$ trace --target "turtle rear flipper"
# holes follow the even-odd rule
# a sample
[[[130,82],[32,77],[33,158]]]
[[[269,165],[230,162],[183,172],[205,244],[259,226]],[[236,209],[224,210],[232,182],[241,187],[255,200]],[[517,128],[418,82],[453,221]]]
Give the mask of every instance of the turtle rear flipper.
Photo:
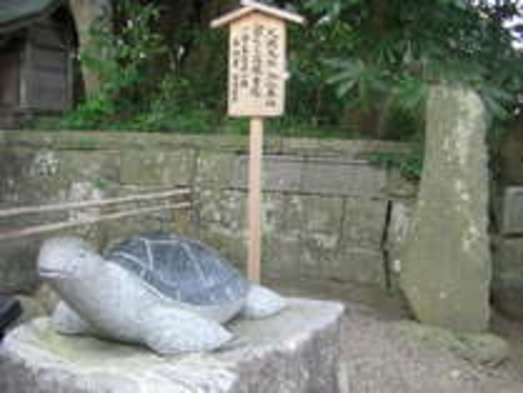
[[[286,300],[275,292],[265,287],[253,284],[252,283],[246,298],[245,303],[241,311],[242,316],[255,319],[269,317],[278,313],[284,309],[286,305]]]
[[[211,351],[217,349],[232,339],[233,335],[218,323],[214,321],[200,316],[195,313],[181,309],[162,306],[158,306],[147,312],[145,322],[151,325],[144,329],[146,333],[145,342],[149,347],[158,353],[164,355],[173,355],[188,352]]]

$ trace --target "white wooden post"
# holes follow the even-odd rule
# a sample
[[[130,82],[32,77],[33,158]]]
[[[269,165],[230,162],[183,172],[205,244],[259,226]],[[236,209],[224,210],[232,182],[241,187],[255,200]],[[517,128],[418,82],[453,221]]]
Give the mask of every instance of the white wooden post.
[[[263,138],[264,126],[262,118],[252,118],[250,124],[249,172],[248,211],[247,217],[248,221],[248,279],[254,282],[260,282],[261,278],[262,222],[262,180],[263,146]]]

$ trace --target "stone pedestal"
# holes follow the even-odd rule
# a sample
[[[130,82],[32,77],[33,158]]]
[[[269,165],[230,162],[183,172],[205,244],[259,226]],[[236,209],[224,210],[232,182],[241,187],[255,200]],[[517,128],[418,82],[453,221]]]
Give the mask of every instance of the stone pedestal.
[[[5,393],[92,393],[171,392],[242,393],[345,392],[347,387],[339,386],[340,344],[340,328],[343,306],[336,303],[294,299],[286,310],[277,316],[263,320],[238,320],[228,325],[238,338],[226,348],[214,353],[204,354],[190,354],[176,357],[162,358],[144,348],[106,342],[87,337],[75,338],[58,335],[52,329],[47,318],[38,319],[19,327],[7,336],[0,351],[0,392]]]

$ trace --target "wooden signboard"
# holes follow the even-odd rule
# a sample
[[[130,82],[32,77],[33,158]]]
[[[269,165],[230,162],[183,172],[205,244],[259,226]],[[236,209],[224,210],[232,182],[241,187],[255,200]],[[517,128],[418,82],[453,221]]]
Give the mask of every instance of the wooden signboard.
[[[261,226],[263,128],[263,118],[283,115],[285,103],[285,83],[287,78],[286,63],[286,22],[304,23],[304,19],[301,16],[253,1],[242,0],[242,7],[212,22],[211,27],[229,26],[230,32],[229,46],[228,115],[234,117],[250,117],[249,177],[248,216],[248,279],[259,283],[261,276]]]
[[[252,14],[231,24],[230,35],[228,110],[229,115],[235,117],[270,117],[283,115],[284,110],[286,70],[285,51],[286,29],[283,21],[260,14]]]

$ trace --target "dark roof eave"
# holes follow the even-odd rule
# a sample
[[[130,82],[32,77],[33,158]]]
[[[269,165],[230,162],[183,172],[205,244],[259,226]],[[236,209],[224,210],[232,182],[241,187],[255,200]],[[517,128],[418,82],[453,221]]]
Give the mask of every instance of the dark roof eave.
[[[61,6],[65,4],[65,0],[56,0],[51,2],[45,7],[41,9],[36,12],[25,15],[12,21],[6,22],[0,24],[0,35],[7,35],[27,27],[29,25],[37,21],[45,18],[57,10]]]

